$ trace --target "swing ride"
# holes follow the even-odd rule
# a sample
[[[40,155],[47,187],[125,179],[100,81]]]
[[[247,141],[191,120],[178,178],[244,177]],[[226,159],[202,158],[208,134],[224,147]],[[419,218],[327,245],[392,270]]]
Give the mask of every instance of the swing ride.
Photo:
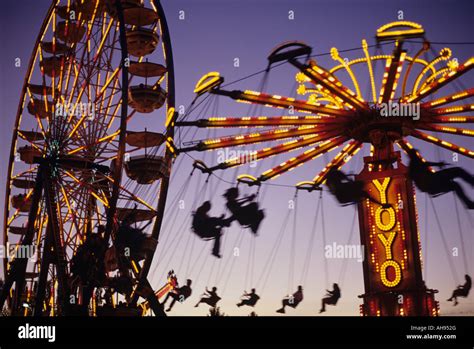
[[[366,40],[362,41],[363,57],[345,61],[336,48],[331,49],[330,56],[337,64],[328,71],[311,58],[312,48],[301,42],[284,43],[268,55],[267,74],[274,65],[289,64],[297,69],[298,94],[308,96],[306,100],[270,94],[259,91],[225,90],[224,79],[218,72],[208,73],[199,80],[194,91],[199,99],[203,95],[223,96],[239,102],[286,110],[287,116],[262,116],[224,117],[217,115],[189,120],[187,115],[177,120],[177,128],[199,128],[216,129],[249,128],[249,132],[185,142],[177,153],[199,152],[232,147],[242,147],[263,144],[251,160],[258,161],[299,149],[306,150],[257,176],[239,174],[238,182],[258,186],[337,148],[343,147],[312,180],[296,183],[296,189],[309,191],[320,190],[366,144],[370,144],[370,156],[364,158],[364,168],[352,181],[347,179],[346,184],[357,185],[359,194],[344,201],[358,205],[361,243],[365,250],[363,267],[365,291],[360,311],[363,316],[402,316],[409,315],[438,316],[439,306],[433,295],[438,291],[426,288],[422,275],[420,241],[414,187],[407,166],[403,164],[400,151],[394,151],[395,144],[405,153],[415,153],[419,161],[426,162],[420,153],[415,151],[408,138],[412,137],[473,159],[474,152],[424,132],[429,131],[462,136],[474,136],[473,130],[454,126],[472,123],[473,104],[456,104],[474,95],[474,90],[470,88],[433,99],[434,95],[474,67],[474,56],[463,63],[451,58],[451,49],[443,48],[431,61],[420,58],[431,49],[422,26],[414,22],[400,21],[387,24],[379,28],[376,35],[378,44],[394,43],[392,54],[371,55]],[[249,159],[240,155],[211,166],[199,164],[203,172],[208,174],[248,164]],[[362,65],[366,66],[369,74],[370,96],[362,96],[359,80],[353,71]],[[411,117],[399,112],[387,116],[382,110],[393,104],[412,107],[405,110],[419,110],[418,114]],[[418,52],[413,56],[409,56],[403,45],[408,41],[418,43]],[[376,76],[374,66],[379,60],[385,67],[382,77]],[[354,90],[343,83],[343,73],[347,74]],[[378,94],[375,86],[381,81]],[[255,128],[266,128],[260,131]]]
[[[159,235],[175,222],[178,212],[166,217],[165,206],[173,207],[191,185],[188,179],[171,203],[166,203],[173,159],[192,153],[263,144],[251,157],[237,155],[209,167],[204,160],[195,160],[191,174],[201,171],[208,185],[216,173],[299,150],[305,151],[257,176],[241,173],[224,194],[228,216],[209,217],[210,202],[205,201],[207,186],[196,187],[192,209],[194,215],[177,224],[190,235],[187,243],[194,244],[193,238],[214,240],[213,257],[221,257],[219,247],[229,225],[240,226],[239,242],[245,234],[253,239],[251,250],[255,255],[255,240],[266,212],[258,204],[264,195],[259,192],[265,183],[338,148],[342,148],[312,180],[296,183],[295,208],[299,190],[322,195],[329,176],[350,161],[366,145],[370,145],[370,156],[364,158],[364,167],[354,180],[366,196],[347,201],[357,205],[351,228],[358,213],[361,242],[365,249],[363,267],[365,291],[360,314],[369,316],[404,315],[436,316],[440,311],[432,290],[424,286],[414,187],[400,152],[393,149],[396,144],[404,153],[414,150],[407,137],[415,138],[473,159],[474,152],[424,132],[434,132],[473,137],[473,130],[452,126],[472,123],[473,104],[451,105],[474,96],[473,88],[427,101],[436,92],[450,85],[474,66],[474,57],[461,64],[451,58],[451,49],[442,49],[431,61],[420,58],[431,50],[421,25],[404,21],[387,24],[377,29],[377,43],[396,45],[392,53],[371,56],[367,42],[362,40],[363,57],[346,61],[334,47],[330,55],[337,64],[328,71],[312,59],[312,48],[301,42],[283,43],[269,54],[266,75],[276,66],[288,64],[296,69],[297,93],[306,97],[298,99],[256,91],[227,90],[220,73],[208,73],[196,83],[194,106],[209,96],[226,97],[239,102],[284,110],[285,116],[210,117],[190,119],[190,112],[180,116],[175,112],[175,91],[173,57],[165,14],[159,0],[54,0],[38,35],[24,81],[14,129],[6,187],[3,240],[17,249],[34,245],[38,259],[13,258],[4,260],[5,282],[0,299],[11,315],[36,316],[78,315],[111,316],[165,315],[164,305],[171,297],[170,311],[176,301],[182,302],[191,296],[191,279],[181,285],[171,263],[176,236],[164,235],[164,253],[156,253]],[[295,235],[297,216],[296,209],[287,212],[261,279],[245,291],[237,306],[255,307],[264,293],[272,263],[291,217]],[[283,300],[280,313],[303,302],[303,286],[309,273],[314,234],[310,238],[298,291]],[[382,105],[393,102],[420,105],[419,119],[398,115],[391,117],[381,116]],[[239,127],[237,134],[183,142],[175,140],[175,128],[185,137],[188,130],[205,129],[214,133]],[[225,294],[229,273],[224,287],[209,285],[198,302],[214,307]],[[363,97],[354,67],[367,67],[371,94]],[[154,290],[148,278],[155,275],[157,264],[168,272],[164,285]],[[316,207],[312,231],[321,216],[324,246],[326,239],[322,196]],[[421,38],[419,51],[412,57],[403,48],[405,42]],[[341,294],[338,284],[333,289],[322,305],[335,305]],[[216,275],[222,275],[236,260],[214,258],[214,263],[224,263]],[[382,61],[386,67],[381,77],[375,75],[375,64]],[[242,185],[257,189],[257,193],[243,197]],[[198,267],[186,256],[188,275]],[[346,73],[354,91],[343,83]],[[297,251],[291,245],[291,262]],[[144,121],[154,129],[143,129]],[[159,259],[151,268],[155,253]],[[254,256],[247,269],[255,266]]]

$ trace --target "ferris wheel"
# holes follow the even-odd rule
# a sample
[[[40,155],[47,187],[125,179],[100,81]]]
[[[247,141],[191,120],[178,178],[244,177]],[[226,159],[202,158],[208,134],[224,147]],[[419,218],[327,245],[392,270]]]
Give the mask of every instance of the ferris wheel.
[[[62,315],[91,312],[98,315],[135,314],[142,311],[137,305],[138,297],[151,298],[151,307],[158,311],[147,277],[162,222],[173,155],[172,146],[175,93],[173,59],[166,17],[159,1],[125,0],[54,0],[50,6],[35,42],[21,92],[11,146],[6,189],[3,238],[12,248],[12,256],[4,262],[6,281],[1,298],[12,315]],[[135,242],[125,241],[119,248],[120,228],[125,224],[137,228],[149,227],[150,234],[141,236]],[[105,258],[108,277],[90,281],[96,271],[84,269],[84,265],[96,258]],[[17,252],[26,246],[33,246],[35,258],[18,258]],[[100,307],[98,296],[106,294],[108,307]]]

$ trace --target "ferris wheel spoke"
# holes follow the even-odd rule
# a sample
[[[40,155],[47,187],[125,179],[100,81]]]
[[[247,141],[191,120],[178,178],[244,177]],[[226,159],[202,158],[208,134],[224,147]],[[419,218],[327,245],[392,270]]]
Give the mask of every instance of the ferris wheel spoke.
[[[125,199],[137,202],[145,206],[149,209],[155,212],[155,208],[144,200],[134,194],[124,186],[120,184],[119,188],[122,192],[120,193]],[[114,181],[112,178],[108,176],[103,176],[113,185]]]
[[[70,217],[70,219],[72,222],[71,226],[74,226],[76,229],[76,231],[79,231],[79,224],[77,221],[76,216],[76,212],[77,212],[74,207],[74,211],[70,202],[69,197],[77,197],[75,195],[71,196],[69,195],[68,197],[68,193],[70,194],[71,194],[70,189],[68,188],[66,186],[66,183],[61,183],[60,185],[62,197],[60,197],[59,202],[61,204],[65,203],[67,208],[68,213],[66,216],[66,218]],[[66,191],[66,187],[67,189],[68,191],[69,192]]]
[[[474,151],[461,147],[449,142],[440,139],[436,137],[422,132],[417,130],[411,130],[411,136],[415,137],[424,141],[437,145],[441,147],[455,152],[466,156],[474,159]]]
[[[355,140],[353,140],[344,147],[323,169],[317,176],[313,178],[313,183],[314,187],[318,187],[324,183],[326,179],[327,175],[331,169],[340,169],[363,147],[363,143]]]
[[[87,188],[87,190],[89,190],[91,195],[102,203],[105,207],[109,207],[109,203],[108,200],[105,195],[103,196],[99,195],[93,185],[85,182],[86,181],[82,181],[68,171],[64,171],[64,174],[68,176],[70,178],[77,184],[82,188]]]
[[[348,138],[344,136],[339,136],[330,139],[326,141],[320,143],[316,146],[307,150],[301,154],[298,155],[286,161],[275,167],[264,172],[259,176],[258,181],[262,182],[270,179],[275,178],[284,173],[292,170],[308,161],[312,160],[318,157],[322,154],[330,151],[336,148],[346,141]]]
[[[35,176],[35,172],[38,170],[38,166],[33,166],[27,170],[21,172],[11,177],[11,181],[12,180],[22,177],[26,177],[26,175],[31,175],[29,176],[33,177]]]

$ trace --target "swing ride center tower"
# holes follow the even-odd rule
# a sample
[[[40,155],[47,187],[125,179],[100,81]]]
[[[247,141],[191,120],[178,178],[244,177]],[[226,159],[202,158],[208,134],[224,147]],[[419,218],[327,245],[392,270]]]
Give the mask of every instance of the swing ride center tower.
[[[427,289],[422,277],[422,263],[420,237],[417,224],[418,220],[414,186],[407,173],[408,169],[401,163],[400,152],[389,152],[390,158],[365,157],[364,162],[364,169],[355,179],[364,182],[364,190],[383,205],[376,204],[367,199],[358,204],[359,220],[361,244],[364,248],[364,257],[363,266],[365,293],[360,296],[364,302],[360,307],[361,314],[367,316],[438,316],[438,305],[434,297],[435,290]],[[391,141],[387,146],[392,147]]]

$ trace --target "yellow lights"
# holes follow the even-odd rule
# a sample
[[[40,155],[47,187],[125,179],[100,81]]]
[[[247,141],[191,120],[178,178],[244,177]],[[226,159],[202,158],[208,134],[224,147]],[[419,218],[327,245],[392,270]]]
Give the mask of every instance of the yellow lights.
[[[341,58],[337,49],[337,48],[333,47],[330,51],[331,57],[333,60],[337,61],[342,65],[343,65],[350,77],[356,90],[358,100],[363,100],[362,97],[358,82],[352,70],[345,60]]]
[[[298,72],[295,76],[295,80],[299,83],[309,82],[310,80],[306,75],[301,72]]]
[[[430,142],[434,144],[436,144],[447,149],[461,154],[469,157],[474,158],[474,151],[469,150],[467,149],[445,141],[443,141],[431,135],[429,135],[417,130],[413,130],[411,135],[422,140]]]
[[[400,283],[402,276],[401,272],[401,268],[399,264],[393,260],[387,260],[381,265],[380,269],[380,274],[382,283],[386,286],[392,288],[396,286]],[[395,277],[391,282],[387,277],[387,271],[389,267],[393,268],[395,272]]]
[[[367,64],[371,86],[372,96],[372,100],[375,104],[376,102],[376,90],[373,70],[372,61],[370,58],[370,54],[369,54],[367,41],[364,38],[362,41],[362,46],[365,57]]]
[[[459,66],[459,62],[457,60],[453,59],[453,60],[448,61],[447,66],[450,70],[456,70]]]
[[[451,56],[452,52],[449,48],[444,48],[440,50],[439,55],[432,60],[428,65],[426,65],[418,76],[414,84],[414,86],[412,92],[413,94],[417,91],[423,77],[427,72],[430,69],[436,69],[434,68],[436,64],[442,61],[448,60]]]
[[[387,203],[386,191],[390,182],[390,177],[386,177],[381,184],[378,179],[376,179],[372,181],[375,186],[378,190],[380,195],[380,199],[381,203]]]
[[[247,174],[242,174],[238,176],[237,179],[238,180],[242,182],[256,182],[258,181],[257,178],[251,175]]]
[[[137,265],[135,261],[133,260],[131,260],[131,264],[134,271],[134,272],[138,274],[139,272],[138,266]]]
[[[168,150],[174,157],[176,154],[176,147],[174,143],[174,141],[172,137],[167,137],[166,144]]]
[[[305,95],[306,93],[306,86],[304,84],[300,84],[298,87],[296,93],[297,91],[297,94],[301,95]]]
[[[390,66],[392,61],[392,57],[390,57],[386,62],[384,76],[383,74],[382,84],[379,96],[379,101],[377,102],[381,103],[385,91],[388,75],[389,75],[388,70]]]
[[[174,107],[170,107],[167,112],[166,120],[165,125],[166,129],[167,128],[171,125],[172,126],[174,126],[174,123],[175,109]]]
[[[384,231],[388,231],[392,229],[395,225],[396,222],[394,209],[392,207],[384,208],[380,206],[376,210],[375,215],[375,219],[376,225],[380,230]],[[388,214],[388,222],[384,223],[382,217],[384,213]]]
[[[313,182],[314,182],[316,186],[320,185],[325,183],[328,172],[330,168],[334,168],[339,169],[343,164],[348,162],[362,147],[362,143],[356,141],[352,141],[343,148],[323,169],[317,176],[313,178]]]
[[[423,27],[419,24],[414,22],[406,21],[395,21],[397,22],[392,22],[382,26],[377,29],[377,33],[376,35],[377,39],[386,39],[384,40],[393,39],[398,39],[406,37],[422,36],[424,33]],[[398,28],[400,29],[393,29]]]
[[[250,90],[246,90],[245,89],[244,94],[248,95],[259,96],[262,94],[256,91]]]
[[[373,208],[374,204],[366,200],[367,209],[369,210],[368,228],[370,232],[370,250],[371,261],[374,266],[375,272],[379,274],[381,283],[386,287],[392,288],[398,286],[402,279],[402,269],[404,269],[396,259],[400,257],[393,251],[398,251],[400,245],[395,241],[399,241],[400,224],[397,220],[395,211],[392,206],[380,206]],[[389,188],[392,181],[391,177],[385,177],[381,179],[374,179],[370,182],[375,188],[379,195],[381,204],[387,204],[389,201]],[[374,236],[379,242],[379,248],[374,242]],[[383,250],[382,255],[379,251],[380,247]],[[382,264],[381,258],[385,259]],[[388,271],[393,268],[393,272]]]
[[[438,117],[437,120],[441,121],[439,122],[448,123],[446,122],[453,123],[465,123],[471,120],[466,117],[463,117],[457,116],[455,117]]]
[[[465,105],[463,106],[457,106],[445,108],[435,109],[434,111],[438,114],[450,114],[462,112],[471,109],[473,109],[474,105]]]
[[[384,234],[379,234],[377,235],[378,237],[382,243],[385,249],[386,257],[388,259],[392,259],[392,254],[391,247],[396,235],[396,232],[390,232],[387,238]]]
[[[199,95],[209,91],[215,88],[221,84],[223,83],[224,79],[220,75],[218,72],[209,72],[209,73],[203,76],[197,83],[193,92]]]
[[[412,29],[423,29],[421,25],[415,22],[407,21],[397,21],[395,22],[391,22],[382,26],[377,29],[377,34],[386,32],[389,29],[391,29],[395,27],[399,27],[403,26],[408,27]]]

